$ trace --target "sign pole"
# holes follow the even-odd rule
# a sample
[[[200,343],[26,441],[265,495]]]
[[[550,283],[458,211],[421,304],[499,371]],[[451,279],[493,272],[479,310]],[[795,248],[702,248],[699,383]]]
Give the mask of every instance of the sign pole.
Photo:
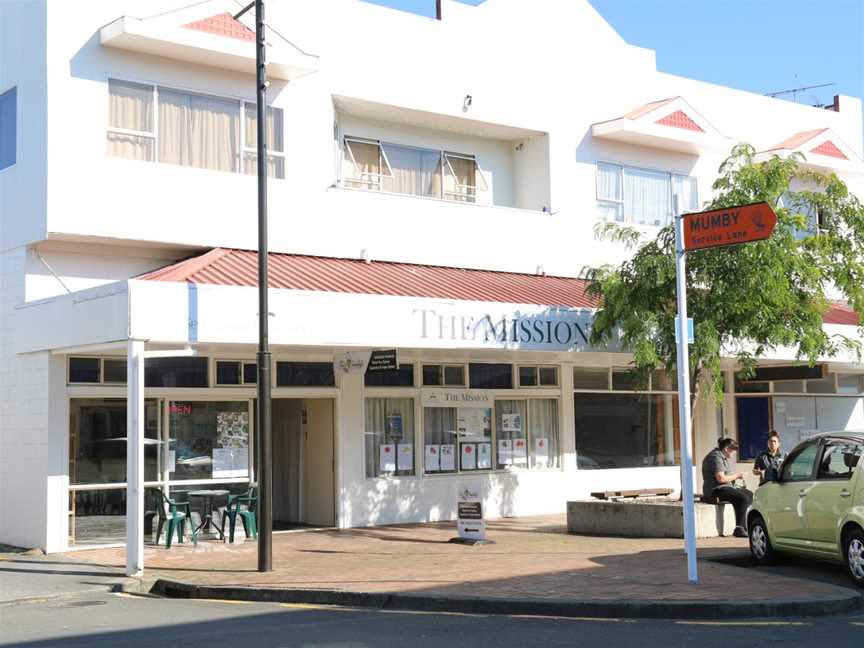
[[[673,193],[673,212],[675,221],[676,243],[676,270],[678,317],[680,331],[677,342],[677,370],[679,414],[680,448],[682,472],[682,495],[685,548],[687,557],[688,581],[694,584],[698,583],[695,535],[695,508],[693,488],[693,468],[690,443],[691,437],[691,417],[688,338],[685,327],[687,320],[686,261],[684,226],[684,218],[679,209],[679,196]]]

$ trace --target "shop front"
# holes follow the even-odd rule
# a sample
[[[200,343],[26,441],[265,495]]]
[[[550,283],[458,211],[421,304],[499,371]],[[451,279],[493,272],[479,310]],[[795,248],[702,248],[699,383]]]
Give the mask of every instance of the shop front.
[[[567,500],[586,497],[594,491],[640,488],[680,488],[679,422],[675,378],[655,370],[647,385],[634,385],[629,369],[631,356],[616,348],[595,349],[589,343],[592,312],[579,281],[540,277],[519,278],[534,285],[514,291],[498,290],[487,272],[457,270],[444,282],[466,290],[437,297],[371,293],[371,286],[323,292],[289,286],[270,289],[273,392],[274,530],[328,526],[347,527],[455,519],[457,491],[468,486],[481,492],[487,517],[561,513]],[[60,527],[73,546],[126,541],[130,574],[140,571],[153,493],[171,495],[201,490],[239,492],[254,484],[257,462],[255,442],[257,299],[255,286],[197,283],[176,273],[169,278],[144,277],[27,305],[19,309],[19,353],[47,353],[63,360],[52,416],[66,443],[68,523]],[[772,384],[768,393],[729,394],[721,410],[702,400],[695,406],[695,454],[713,447],[717,437],[749,425],[746,399],[770,397],[769,412],[784,412],[786,427],[798,425],[797,407],[811,407],[822,422],[829,410],[839,416],[841,399],[857,413],[860,366],[847,359],[833,367],[833,394],[815,394],[816,385],[802,384],[805,402],[792,402]],[[395,366],[381,371],[369,361],[373,349],[395,352]],[[476,281],[484,281],[482,293],[502,301],[476,301]],[[822,424],[804,417],[801,429],[821,429]],[[538,298],[565,306],[530,305]],[[47,326],[54,320],[68,323],[62,328]],[[836,400],[827,411],[823,397]],[[418,271],[409,266],[406,282]],[[357,262],[358,273],[371,265]]]

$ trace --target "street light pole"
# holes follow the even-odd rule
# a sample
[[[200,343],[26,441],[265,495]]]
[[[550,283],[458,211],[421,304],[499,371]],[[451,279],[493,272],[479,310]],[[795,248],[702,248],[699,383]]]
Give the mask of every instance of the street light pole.
[[[266,86],[265,20],[263,0],[255,0],[234,16],[235,20],[255,6],[256,60],[257,157],[258,205],[258,230],[259,348],[256,357],[257,364],[258,464],[258,517],[259,523],[258,546],[258,572],[272,571],[272,450],[271,387],[271,355],[269,347],[268,262],[267,173],[266,126]]]

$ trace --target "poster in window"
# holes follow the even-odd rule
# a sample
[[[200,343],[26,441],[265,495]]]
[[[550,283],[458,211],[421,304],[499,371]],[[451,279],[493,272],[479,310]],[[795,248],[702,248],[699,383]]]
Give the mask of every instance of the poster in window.
[[[425,446],[425,461],[424,463],[426,472],[436,472],[441,469],[440,454],[440,445],[435,444]]]
[[[525,438],[512,439],[513,447],[513,464],[518,465],[527,465],[527,444]]]
[[[212,463],[212,478],[231,478],[246,477],[248,474],[248,448],[213,448]]]
[[[461,468],[464,470],[473,470],[477,468],[477,444],[471,443],[464,443],[460,445],[461,451]]]
[[[506,413],[502,415],[502,428],[504,432],[514,432],[521,433],[522,429],[521,414],[517,413]]]
[[[535,438],[535,460],[538,465],[548,465],[548,439],[543,437]]]
[[[392,413],[387,416],[387,433],[389,437],[400,441],[403,437],[403,422],[401,413]]]
[[[499,439],[498,444],[498,461],[499,465],[510,465],[513,463],[512,448],[512,441],[509,439]]]
[[[413,465],[414,457],[413,444],[397,444],[397,469],[400,471],[413,471]]]
[[[393,473],[396,469],[396,448],[395,444],[382,444],[379,449],[379,468],[381,473]]]
[[[461,441],[475,442],[487,440],[491,434],[491,408],[457,408],[457,431]]]
[[[491,462],[491,443],[486,442],[477,444],[477,469],[489,469],[492,467]]]
[[[440,447],[440,471],[455,471],[455,446],[452,444],[442,444]]]

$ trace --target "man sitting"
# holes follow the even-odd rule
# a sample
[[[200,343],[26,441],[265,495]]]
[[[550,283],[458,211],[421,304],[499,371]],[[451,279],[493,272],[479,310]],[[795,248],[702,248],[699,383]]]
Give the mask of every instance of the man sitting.
[[[730,438],[721,438],[718,443],[718,447],[707,454],[702,463],[703,491],[703,500],[713,503],[715,501],[731,503],[734,507],[736,519],[736,526],[733,533],[734,537],[747,537],[746,526],[746,512],[752,502],[753,496],[752,492],[743,487],[744,473],[731,473],[729,461],[739,448],[736,441]],[[735,486],[735,482],[741,480],[742,487]]]

